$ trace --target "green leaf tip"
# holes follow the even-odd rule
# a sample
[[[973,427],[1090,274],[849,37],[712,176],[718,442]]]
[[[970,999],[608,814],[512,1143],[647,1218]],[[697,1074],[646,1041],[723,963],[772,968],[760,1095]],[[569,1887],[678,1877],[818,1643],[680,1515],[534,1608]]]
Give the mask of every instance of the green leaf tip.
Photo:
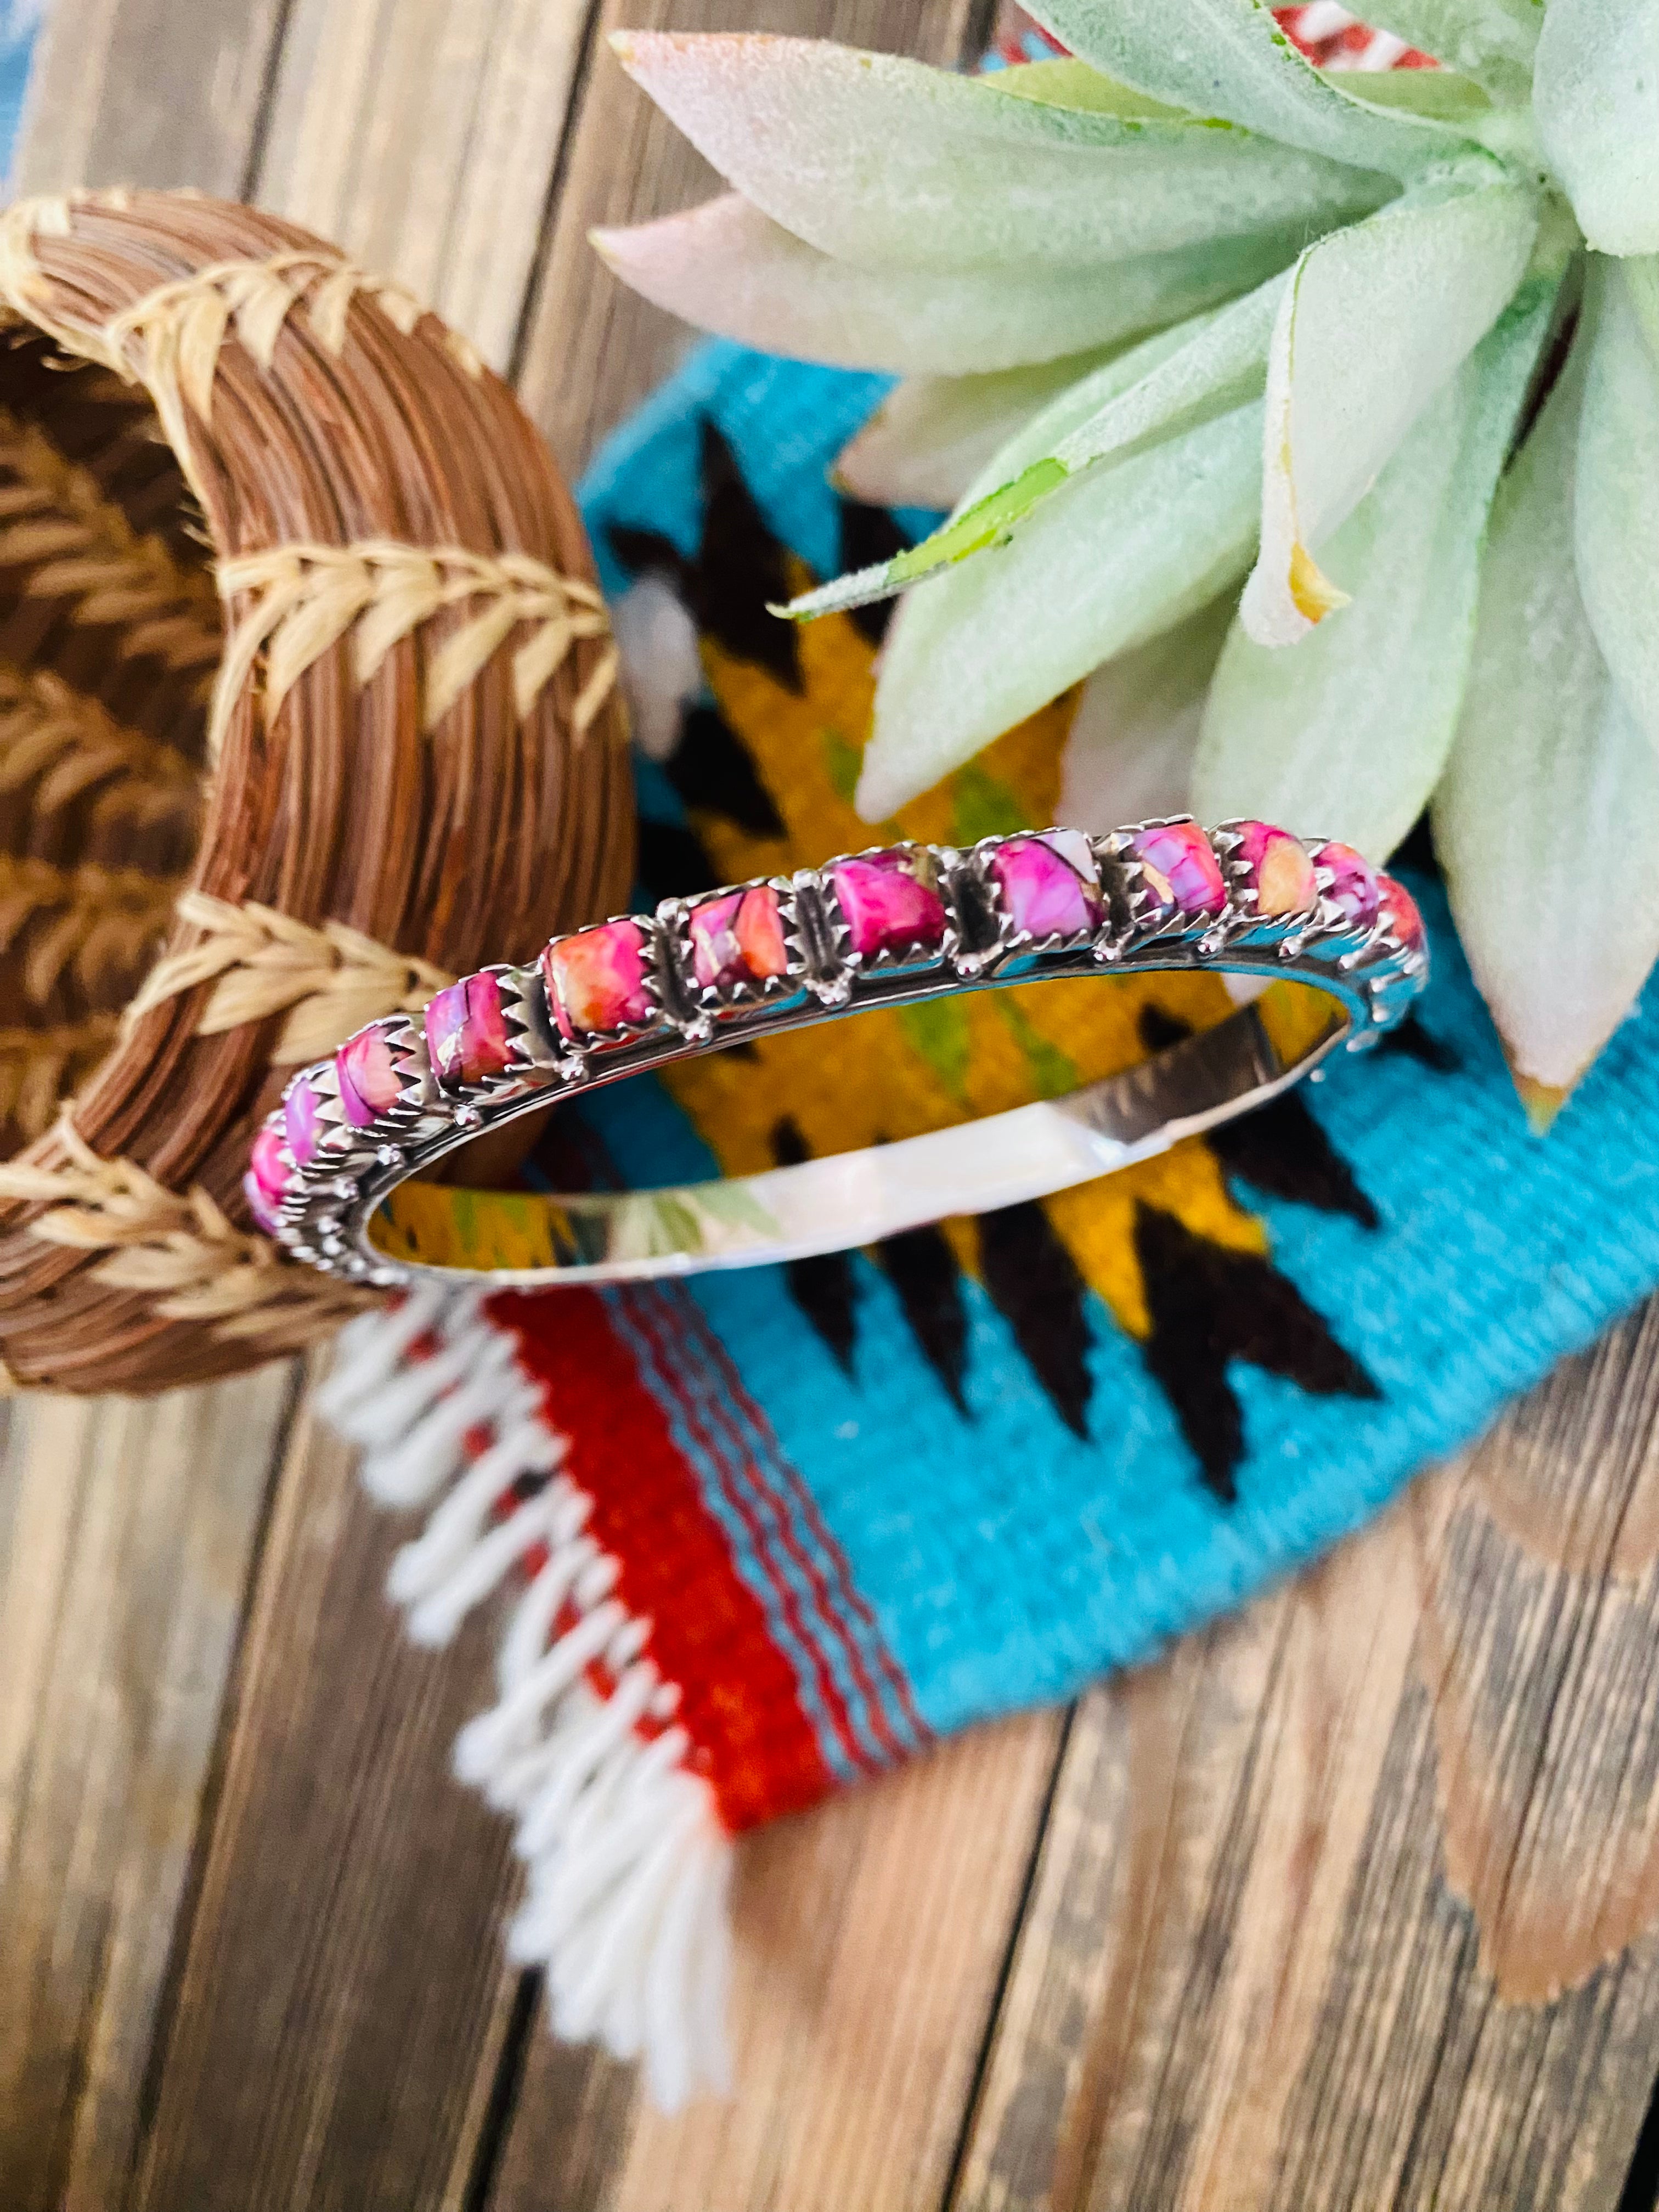
[[[886,599],[1005,538],[1013,525],[1072,475],[1065,462],[1047,455],[1022,471],[1015,478],[980,500],[924,540],[887,562],[850,574],[797,598],[783,609],[772,609],[798,620],[812,619],[827,613],[848,611]]]

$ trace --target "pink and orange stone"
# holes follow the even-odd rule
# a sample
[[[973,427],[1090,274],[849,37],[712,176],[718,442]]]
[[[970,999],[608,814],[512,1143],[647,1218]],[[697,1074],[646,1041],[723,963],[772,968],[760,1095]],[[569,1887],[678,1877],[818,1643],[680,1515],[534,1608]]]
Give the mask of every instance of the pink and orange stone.
[[[512,1063],[512,1046],[507,1035],[497,976],[481,972],[437,993],[426,1007],[424,1020],[431,1066],[441,1080],[471,1084],[506,1071]]]
[[[257,1224],[268,1234],[274,1233],[280,1221],[281,1208],[290,1179],[290,1170],[282,1154],[282,1139],[275,1127],[269,1122],[260,1128],[251,1148],[250,1165],[243,1179],[243,1190]]]
[[[1317,902],[1318,890],[1313,860],[1298,839],[1274,825],[1257,820],[1244,820],[1230,825],[1237,839],[1237,856],[1247,872],[1247,881],[1255,892],[1255,911],[1262,919],[1278,919],[1312,912]]]
[[[400,1085],[388,1039],[380,1024],[371,1024],[349,1039],[336,1055],[337,1077],[344,1118],[353,1128],[366,1129],[398,1101]]]
[[[650,942],[641,925],[624,917],[551,943],[540,956],[552,1011],[562,1036],[574,1042],[582,1036],[649,1023],[654,1010],[647,985]]]
[[[1381,915],[1403,947],[1411,951],[1422,951],[1426,941],[1425,927],[1414,899],[1397,880],[1383,872],[1377,878],[1381,896]]]
[[[320,1099],[315,1086],[308,1076],[301,1075],[291,1084],[283,1104],[283,1118],[289,1151],[298,1166],[307,1166],[315,1156],[321,1139]]]
[[[1376,920],[1381,906],[1381,892],[1377,873],[1362,854],[1346,843],[1334,841],[1321,846],[1313,856],[1316,866],[1328,872],[1330,879],[1327,896],[1349,922],[1358,927],[1369,927]]]
[[[1137,832],[1128,842],[1127,854],[1139,862],[1146,884],[1158,901],[1162,917],[1206,917],[1221,913],[1226,905],[1226,889],[1218,862],[1201,826],[1188,819],[1152,825]]]
[[[937,952],[943,945],[946,926],[945,908],[937,886],[937,872],[931,854],[894,848],[838,862],[830,872],[836,901],[848,927],[852,951],[866,960],[887,953]]]
[[[761,885],[701,901],[691,908],[688,917],[695,980],[702,988],[726,988],[744,985],[760,985],[787,974],[787,958],[778,893],[769,885]]]
[[[1091,933],[1100,926],[1105,913],[1092,852],[1083,832],[1059,830],[1008,839],[990,857],[988,871],[998,888],[1005,913],[1013,929],[1034,939]]]

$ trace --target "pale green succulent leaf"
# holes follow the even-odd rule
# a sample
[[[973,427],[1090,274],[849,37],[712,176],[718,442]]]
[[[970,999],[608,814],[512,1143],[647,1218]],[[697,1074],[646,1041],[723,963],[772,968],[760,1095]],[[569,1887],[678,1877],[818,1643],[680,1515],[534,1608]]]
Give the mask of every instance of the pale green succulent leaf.
[[[1589,343],[1578,443],[1574,522],[1578,580],[1589,621],[1626,703],[1656,748],[1659,748],[1659,352],[1638,302],[1652,301],[1658,264],[1650,259],[1598,262],[1594,289],[1594,334]]]
[[[1537,225],[1534,193],[1485,157],[1474,172],[1418,187],[1373,216],[1319,242],[1302,256],[1284,295],[1270,351],[1265,413],[1261,554],[1241,603],[1244,629],[1259,644],[1292,645],[1345,599],[1340,565],[1328,579],[1313,556],[1354,507],[1420,410],[1501,313],[1523,275]]]
[[[1109,77],[1084,62],[1070,58],[1023,64],[988,72],[982,81],[1001,94],[1067,109],[1130,119],[1185,125],[1188,129],[1205,126],[1187,110],[1157,100]]]
[[[902,600],[884,645],[872,732],[855,801],[865,819],[878,821],[1108,659],[1148,640],[1206,603],[1247,565],[1255,528],[1261,405],[1255,402],[1139,453],[1112,469],[1086,473],[1065,484],[999,552],[933,578]]]
[[[1196,127],[1192,119],[1149,120],[1009,97],[994,76],[976,77],[823,41],[775,37],[623,32],[613,41],[630,73],[730,184],[775,222],[823,252],[866,268],[931,270],[1081,268],[1309,221],[1321,228],[1379,204],[1381,181],[1271,140]]]
[[[1401,81],[1461,71],[1505,102],[1523,102],[1529,95],[1541,7],[1510,8],[1498,0],[1365,0],[1364,20],[1375,27],[1391,32],[1444,65],[1442,71],[1407,70],[1391,73]],[[1354,95],[1374,98],[1374,87],[1353,87]]]
[[[1495,109],[1491,94],[1473,78],[1449,68],[1349,72],[1354,87],[1348,95],[1368,106],[1413,114],[1456,127],[1461,134],[1479,143]],[[1376,9],[1368,5],[1368,14],[1375,19]]]
[[[1432,118],[1380,112],[1345,90],[1338,74],[1315,70],[1279,27],[1263,0],[1030,0],[1028,10],[1076,56],[1157,100],[1227,122],[1331,159],[1408,180],[1456,143],[1456,132]]]
[[[1572,514],[1584,348],[1581,343],[1498,491],[1483,574],[1470,677],[1451,757],[1433,806],[1435,836],[1460,934],[1474,976],[1495,1017],[1524,1095],[1536,1106],[1559,1103],[1630,1009],[1659,951],[1659,756],[1631,715],[1603,659],[1580,597],[1573,552]]]
[[[1057,818],[1068,825],[1103,835],[1124,823],[1186,811],[1192,805],[1193,768],[1207,687],[1235,615],[1237,592],[1234,587],[1150,641],[1116,656],[1096,670],[1084,684],[1065,741]]]
[[[1623,290],[1642,328],[1651,352],[1659,359],[1659,255],[1626,258],[1620,271]]]
[[[1649,255],[1659,251],[1659,12],[1650,0],[1551,0],[1540,33],[1535,61],[1533,103],[1539,138],[1550,167],[1566,191],[1589,246],[1611,255]]]
[[[1555,285],[1533,282],[1424,410],[1378,478],[1330,542],[1330,563],[1352,586],[1352,601],[1289,651],[1259,646],[1236,623],[1209,694],[1194,775],[1193,808],[1205,820],[1253,817],[1291,822],[1349,843],[1381,863],[1416,822],[1442,773],[1453,738],[1469,665],[1483,542],[1491,501],[1554,308]]]
[[[1285,278],[1276,277],[1229,307],[1183,326],[1182,343],[1170,347],[1168,333],[1131,356],[1121,356],[1066,396],[1061,406],[1021,432],[1022,450],[1051,423],[1056,434],[1051,448],[1029,459],[993,489],[972,499],[938,532],[889,560],[808,592],[790,604],[788,613],[803,619],[886,598],[999,543],[1068,480],[1209,417],[1232,410],[1262,391],[1267,348]],[[1101,403],[1079,420],[1081,410],[1097,390]],[[1126,380],[1137,364],[1145,373]]]
[[[951,509],[1007,441],[1059,393],[1079,384],[1119,349],[1108,349],[1030,366],[978,375],[917,377],[900,382],[837,457],[831,474],[837,487],[856,499],[880,506]]]
[[[592,233],[594,248],[622,279],[660,307],[703,327],[766,351],[850,367],[941,375],[1000,370],[1106,345],[1188,317],[1261,281],[1295,258],[1296,240],[1271,234],[1147,255],[1087,272],[1035,267],[954,272],[864,270],[820,252],[732,193],[678,215],[629,228]]]

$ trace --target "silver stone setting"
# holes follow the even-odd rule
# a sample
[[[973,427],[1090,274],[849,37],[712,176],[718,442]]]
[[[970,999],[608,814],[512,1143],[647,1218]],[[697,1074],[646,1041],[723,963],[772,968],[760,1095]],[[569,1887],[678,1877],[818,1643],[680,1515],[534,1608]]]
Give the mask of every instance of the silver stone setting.
[[[491,966],[511,1054],[509,1066],[475,1082],[434,1076],[421,1018],[396,1014],[369,1025],[386,1042],[398,1093],[364,1130],[346,1122],[335,1057],[299,1072],[316,1093],[316,1149],[303,1166],[293,1158],[281,1107],[270,1119],[288,1176],[272,1231],[296,1260],[380,1285],[410,1273],[367,1242],[367,1224],[391,1190],[479,1133],[567,1096],[743,1039],[873,1008],[1016,982],[1122,971],[1211,966],[1271,980],[1285,975],[1322,988],[1346,1017],[1308,1058],[1310,1068],[1337,1043],[1362,1051],[1403,1018],[1427,980],[1427,955],[1403,935],[1390,916],[1390,878],[1374,921],[1358,924],[1333,897],[1334,874],[1317,862],[1322,840],[1299,840],[1313,863],[1318,896],[1311,911],[1280,916],[1260,915],[1236,824],[1204,836],[1188,818],[1174,817],[1091,838],[1073,831],[1026,831],[981,840],[968,851],[917,843],[875,847],[790,878],[763,877],[713,893],[665,901],[653,915],[623,917],[643,933],[642,1018],[565,1036],[550,999],[547,951],[532,967]],[[708,902],[763,888],[775,896],[786,959],[781,975],[731,973],[699,981],[692,916]],[[1033,932],[1011,898],[1000,857],[1037,837],[1060,854],[1101,909],[1097,927]],[[1143,832],[1178,827],[1206,884],[1212,854],[1226,896],[1218,911],[1173,905],[1134,848]],[[900,890],[893,910],[922,918],[912,939],[875,943],[877,908],[849,915],[836,873],[850,862],[874,863],[921,884],[922,896]],[[588,933],[554,939],[548,951]]]

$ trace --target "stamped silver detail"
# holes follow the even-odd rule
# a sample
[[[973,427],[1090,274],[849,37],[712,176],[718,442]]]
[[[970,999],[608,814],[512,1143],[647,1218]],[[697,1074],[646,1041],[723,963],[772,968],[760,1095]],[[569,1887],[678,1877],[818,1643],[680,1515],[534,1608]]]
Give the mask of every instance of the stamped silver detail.
[[[289,1084],[304,1083],[305,1162],[295,1160],[283,1108],[270,1120],[285,1175],[275,1232],[292,1256],[385,1288],[426,1271],[371,1242],[368,1226],[392,1190],[477,1133],[555,1099],[724,1045],[849,1013],[1020,982],[1208,965],[1267,982],[1284,976],[1319,988],[1334,1002],[1329,1024],[1287,1063],[1251,1007],[1134,1069],[1021,1114],[1043,1114],[1046,1189],[1057,1189],[1160,1148],[1174,1129],[1208,1127],[1311,1072],[1339,1044],[1361,1051],[1403,1017],[1427,976],[1401,889],[1383,877],[1376,919],[1358,921],[1338,903],[1316,841],[1298,847],[1312,863],[1316,904],[1266,914],[1242,852],[1241,824],[1210,835],[1177,817],[1092,838],[1053,830],[982,840],[969,850],[921,844],[883,845],[789,878],[767,877],[557,939],[533,968],[492,967],[464,981],[444,1009],[443,1079],[433,1075],[425,1024],[404,1015],[385,1018]],[[852,1194],[869,1185],[894,1219],[921,1220],[942,1190],[972,1206],[1010,1175],[996,1119],[884,1147],[884,1160],[931,1144],[951,1170],[915,1176],[811,1160],[758,1178],[756,1198],[744,1182],[547,1201],[562,1211],[552,1279],[606,1280],[837,1249],[850,1234]],[[453,1023],[471,1009],[468,986],[487,976],[483,1023],[457,1042]],[[811,1188],[818,1214],[803,1229],[783,1193]],[[352,1127],[339,1084],[342,1065],[362,1079],[351,1103],[368,1126]],[[1075,1155],[1056,1126],[1090,1133]],[[1357,857],[1336,848],[1351,894]],[[776,1205],[789,1218],[766,1229]]]

